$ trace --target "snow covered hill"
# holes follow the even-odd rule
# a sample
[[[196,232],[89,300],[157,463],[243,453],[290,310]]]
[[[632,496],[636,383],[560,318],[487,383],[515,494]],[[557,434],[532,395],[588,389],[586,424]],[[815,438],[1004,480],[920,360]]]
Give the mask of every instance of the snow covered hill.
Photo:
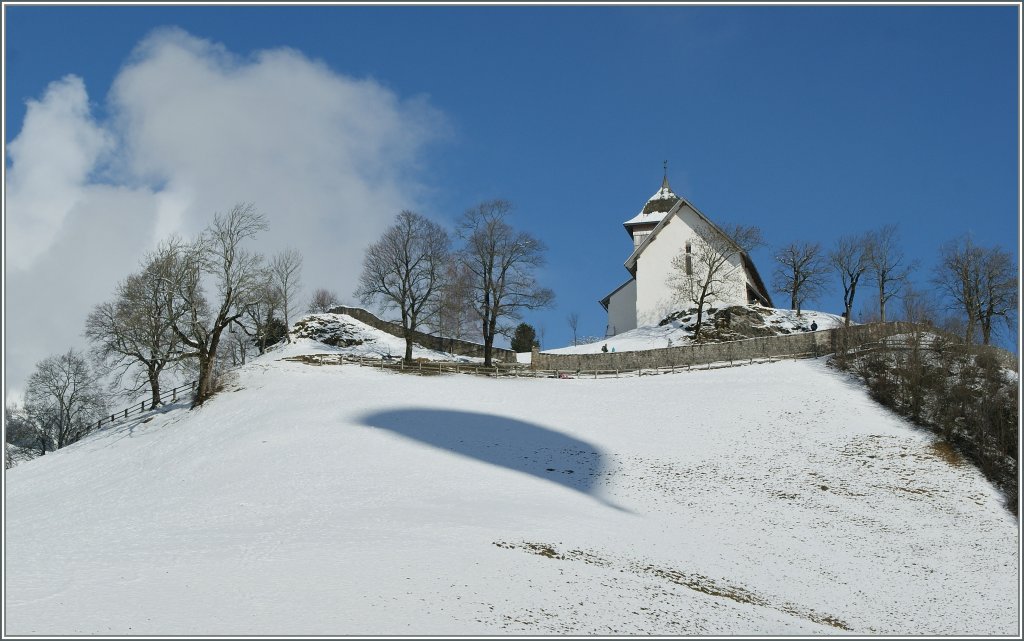
[[[871,402],[861,388],[817,361],[795,361],[647,377],[593,380],[494,379],[462,375],[420,377],[351,366],[313,366],[280,358],[315,346],[312,342],[269,353],[239,370],[227,389],[195,412],[176,407],[148,420],[115,427],[6,472],[6,635],[556,634],[786,635],[795,634],[1018,634],[1018,525],[980,473],[948,456],[932,439]]]
[[[291,332],[292,345],[279,344],[271,350],[284,350],[290,353],[307,353],[311,350],[319,352],[332,347],[331,352],[355,356],[381,357],[386,359],[403,358],[405,351],[405,340],[370,326],[346,314],[320,313],[303,315],[293,326]],[[428,360],[461,361],[465,362],[480,361],[484,359],[436,351],[414,343],[413,357]]]

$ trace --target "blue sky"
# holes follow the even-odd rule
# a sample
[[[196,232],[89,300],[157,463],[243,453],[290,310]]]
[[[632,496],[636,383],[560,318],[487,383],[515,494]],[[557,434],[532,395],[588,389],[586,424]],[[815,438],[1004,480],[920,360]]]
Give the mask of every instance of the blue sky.
[[[87,214],[54,214],[56,223],[126,235],[116,258],[99,249],[76,258],[110,265],[85,291],[97,290],[88,306],[102,301],[151,244],[154,228],[187,232],[239,199],[261,201],[267,173],[246,190],[246,167],[217,182],[232,184],[237,195],[204,188],[187,189],[188,147],[174,150],[177,166],[167,159],[167,137],[184,138],[207,122],[199,109],[181,132],[139,134],[135,126],[193,84],[178,81],[169,48],[151,45],[154,30],[176,26],[173,51],[188,50],[250,81],[262,67],[262,52],[288,48],[306,73],[369,106],[365,113],[390,116],[359,131],[384,131],[385,143],[360,142],[374,156],[364,163],[356,151],[339,162],[345,193],[367,196],[317,219],[339,235],[338,252],[303,246],[298,211],[272,219],[267,248],[278,238],[307,252],[306,292],[323,285],[349,298],[366,240],[352,229],[376,233],[404,206],[450,224],[464,209],[486,198],[508,198],[518,207],[513,222],[547,242],[549,263],[541,277],[557,294],[556,308],[524,318],[544,330],[545,346],[557,347],[571,340],[566,314],[580,313],[580,334],[603,335],[606,318],[597,301],[624,281],[630,241],[622,226],[659,186],[665,159],[673,188],[716,221],[760,225],[771,247],[802,239],[829,245],[840,235],[899,223],[907,256],[921,260],[920,281],[924,284],[941,243],[963,233],[1016,251],[1019,226],[1018,8],[1014,6],[397,7],[5,6],[5,159],[9,182],[18,165],[65,146],[25,127],[26,101],[36,101],[42,124],[62,113],[95,135],[85,159],[69,158],[69,202],[81,203],[75,188],[138,205],[123,210],[165,212],[172,202],[205,215],[180,214],[177,227],[155,214]],[[15,296],[57,282],[57,276],[35,274],[31,265],[63,261],[58,237],[49,252],[24,258],[5,280]],[[248,139],[303,124],[288,121],[295,109],[280,107],[269,120],[254,119]],[[270,143],[249,154],[269,153],[278,167],[302,162],[303,146],[277,152]],[[254,103],[291,91],[287,74],[248,98]],[[111,92],[116,79],[130,70],[162,69],[163,77],[122,81],[125,91]],[[30,364],[67,346],[36,342],[20,357]],[[282,210],[277,192],[304,188],[284,172],[280,186],[262,201]],[[839,313],[842,291],[835,290],[810,306]],[[766,281],[773,268],[770,246],[753,256]],[[5,215],[8,243],[20,212],[8,201]],[[77,342],[86,309],[65,320],[79,327],[61,338]],[[19,315],[28,293],[7,301],[9,319]],[[82,80],[48,96],[47,90],[70,74]],[[204,163],[219,152],[194,144]],[[202,194],[208,199],[180,205],[186,194]],[[209,171],[231,171],[229,162]]]

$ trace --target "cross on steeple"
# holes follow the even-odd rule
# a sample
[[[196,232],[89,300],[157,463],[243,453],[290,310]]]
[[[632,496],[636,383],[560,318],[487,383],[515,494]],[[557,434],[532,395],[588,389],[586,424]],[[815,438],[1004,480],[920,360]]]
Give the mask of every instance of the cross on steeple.
[[[664,173],[663,181],[662,185],[662,189],[666,189],[670,190],[670,189],[667,177],[667,168],[668,160],[663,161]]]

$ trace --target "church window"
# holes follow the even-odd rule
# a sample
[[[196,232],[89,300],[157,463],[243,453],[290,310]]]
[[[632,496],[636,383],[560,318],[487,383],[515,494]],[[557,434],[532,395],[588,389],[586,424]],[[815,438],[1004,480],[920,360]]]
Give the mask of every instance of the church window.
[[[685,271],[686,275],[692,275],[692,262],[691,243],[687,242],[685,245]]]

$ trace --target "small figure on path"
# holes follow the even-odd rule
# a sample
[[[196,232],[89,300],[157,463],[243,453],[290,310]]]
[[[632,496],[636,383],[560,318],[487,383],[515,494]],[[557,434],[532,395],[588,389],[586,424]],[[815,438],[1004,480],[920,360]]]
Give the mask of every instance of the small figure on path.
[[[606,353],[608,352],[608,349],[607,344],[603,344],[601,350]]]
[[[810,328],[811,328],[811,331],[817,331],[818,325],[817,327],[816,321],[812,321]]]

